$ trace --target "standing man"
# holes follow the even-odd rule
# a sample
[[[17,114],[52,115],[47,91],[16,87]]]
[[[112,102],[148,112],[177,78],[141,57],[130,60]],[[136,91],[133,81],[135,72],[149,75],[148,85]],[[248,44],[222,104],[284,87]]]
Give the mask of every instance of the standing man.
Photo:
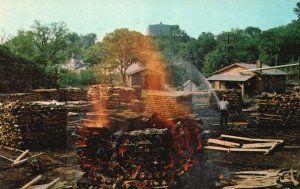
[[[220,124],[223,129],[223,127],[225,123],[225,128],[227,128],[228,124],[227,125],[228,115],[229,102],[227,100],[226,96],[222,96],[221,99],[220,103],[219,101],[220,114],[221,112],[220,123]]]

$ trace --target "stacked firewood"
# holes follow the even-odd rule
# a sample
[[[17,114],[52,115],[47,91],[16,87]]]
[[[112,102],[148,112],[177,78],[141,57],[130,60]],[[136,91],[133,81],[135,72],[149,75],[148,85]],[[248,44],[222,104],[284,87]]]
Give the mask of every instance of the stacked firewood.
[[[271,126],[300,126],[300,92],[295,90],[293,93],[278,94],[274,93],[262,93],[257,99],[258,111],[256,115],[256,121],[258,125]]]
[[[2,103],[6,103],[18,101],[26,102],[31,101],[35,101],[36,99],[36,94],[32,93],[11,93],[7,94],[0,94],[0,102]]]
[[[35,94],[36,98],[35,101],[42,101],[53,100],[57,100],[58,102],[59,98],[59,94],[57,89],[36,89],[31,91]]]
[[[166,121],[162,120],[157,114],[153,114],[150,118],[139,116],[134,118],[122,119],[118,121],[111,122],[104,126],[100,127],[97,125],[93,126],[93,122],[84,120],[81,127],[77,132],[78,137],[77,142],[78,155],[81,167],[85,172],[86,176],[78,182],[79,188],[88,188],[92,186],[99,188],[143,188],[166,187],[176,183],[180,175],[187,171],[195,162],[199,151],[202,147],[200,135],[201,120],[190,116],[179,117],[175,119]],[[112,123],[114,126],[109,127]]]
[[[91,85],[88,90],[87,95],[88,101],[99,101],[100,99],[100,85]]]
[[[218,102],[216,98],[217,95],[218,100],[220,100],[222,96],[226,96],[227,100],[229,103],[230,104],[229,109],[231,111],[241,111],[243,103],[242,94],[240,90],[235,89],[232,89],[228,90],[214,90],[211,95],[210,100],[210,105],[215,108],[218,109]]]
[[[171,118],[179,116],[191,114],[192,110],[192,95],[189,93],[184,93],[176,92],[178,93],[160,92],[152,92],[154,93],[150,93],[145,96],[145,113],[147,114],[151,114],[155,112],[159,114],[161,116],[165,118]]]
[[[60,89],[59,90],[59,100],[62,101],[87,101],[87,91],[83,89],[77,88],[71,88],[67,89],[64,88]]]
[[[65,144],[66,140],[67,111],[62,103],[52,102],[13,102],[15,103],[3,104],[0,109],[0,143],[7,146],[18,147],[32,149],[38,149],[52,147],[56,147]]]

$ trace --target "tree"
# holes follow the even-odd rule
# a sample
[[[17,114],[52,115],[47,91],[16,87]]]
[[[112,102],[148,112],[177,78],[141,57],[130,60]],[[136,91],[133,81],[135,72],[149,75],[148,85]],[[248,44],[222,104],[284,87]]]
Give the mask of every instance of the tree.
[[[204,75],[209,75],[213,73],[215,71],[223,67],[225,62],[226,62],[226,54],[223,52],[218,51],[220,50],[214,50],[206,55],[205,58],[204,65],[203,69]]]
[[[297,2],[296,7],[295,9],[294,7],[294,13],[296,14],[299,19],[300,17],[300,2]]]
[[[68,55],[67,51],[68,45],[68,29],[64,23],[60,23],[42,24],[38,21],[35,21],[32,27],[32,31],[19,31],[17,36],[8,41],[6,44],[11,50],[15,55],[20,56],[29,60],[33,61],[37,66],[39,68],[51,78],[52,78],[54,84],[57,84],[58,76],[58,64],[63,63],[67,59]]]
[[[93,45],[85,49],[83,53],[83,57],[84,61],[90,63],[91,65],[100,64],[105,58],[107,56],[106,51],[102,42],[98,42]]]
[[[103,46],[105,50],[106,54],[104,61],[103,60],[101,64],[107,65],[110,69],[117,69],[122,77],[122,81],[125,86],[127,85],[126,78],[126,71],[129,66],[137,62],[147,63],[150,59],[149,55],[151,54],[154,43],[149,43],[148,38],[144,36],[140,33],[135,31],[131,31],[124,29],[117,29],[113,32],[106,35],[103,40]]]

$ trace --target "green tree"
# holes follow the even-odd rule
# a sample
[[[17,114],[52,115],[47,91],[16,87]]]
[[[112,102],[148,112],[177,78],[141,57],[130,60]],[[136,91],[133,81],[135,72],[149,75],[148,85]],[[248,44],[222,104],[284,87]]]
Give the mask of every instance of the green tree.
[[[83,53],[83,58],[85,62],[91,63],[91,65],[93,65],[101,63],[105,58],[107,54],[106,55],[106,51],[102,42],[98,42],[93,45],[85,49]]]
[[[300,17],[300,2],[297,2],[296,7],[295,9],[294,7],[294,13],[296,14],[299,19]]]
[[[6,44],[11,50],[15,55],[23,57],[36,63],[36,64],[44,73],[49,74],[48,77],[52,79],[54,84],[57,84],[58,76],[58,64],[62,63],[67,59],[68,55],[67,51],[68,45],[68,29],[64,23],[60,23],[42,24],[38,21],[35,21],[32,27],[32,31],[19,31],[17,36],[8,41]]]
[[[126,77],[126,71],[130,65],[134,64],[138,61],[145,63],[145,61],[148,61],[147,56],[149,52],[151,47],[147,42],[147,38],[140,33],[135,31],[130,31],[127,29],[121,28],[123,29],[117,29],[113,32],[106,35],[103,40],[103,46],[105,50],[106,54],[104,61],[101,63],[110,69],[117,69],[121,75],[123,83],[126,87],[127,84]]]
[[[203,70],[204,74],[205,75],[207,76],[211,74],[215,71],[223,67],[225,62],[226,62],[226,54],[223,52],[218,51],[220,50],[214,50],[206,55],[205,58]]]

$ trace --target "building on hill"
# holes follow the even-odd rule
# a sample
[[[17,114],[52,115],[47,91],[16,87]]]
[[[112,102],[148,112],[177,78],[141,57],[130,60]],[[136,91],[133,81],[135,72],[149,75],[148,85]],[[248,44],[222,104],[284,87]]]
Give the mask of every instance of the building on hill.
[[[160,23],[161,24],[150,25],[148,26],[147,31],[147,35],[152,36],[161,36],[170,34],[173,28],[174,29],[179,30],[179,25],[168,25]]]
[[[243,95],[246,94],[252,95],[261,93],[263,91],[280,91],[284,90],[286,77],[288,74],[284,72],[277,69],[271,69],[256,71],[252,71],[242,72],[244,71],[257,68],[268,68],[269,66],[263,64],[258,60],[256,64],[240,63],[235,63],[223,68],[218,70],[212,75],[206,79],[211,82],[214,89],[218,90],[223,89],[241,89]]]

